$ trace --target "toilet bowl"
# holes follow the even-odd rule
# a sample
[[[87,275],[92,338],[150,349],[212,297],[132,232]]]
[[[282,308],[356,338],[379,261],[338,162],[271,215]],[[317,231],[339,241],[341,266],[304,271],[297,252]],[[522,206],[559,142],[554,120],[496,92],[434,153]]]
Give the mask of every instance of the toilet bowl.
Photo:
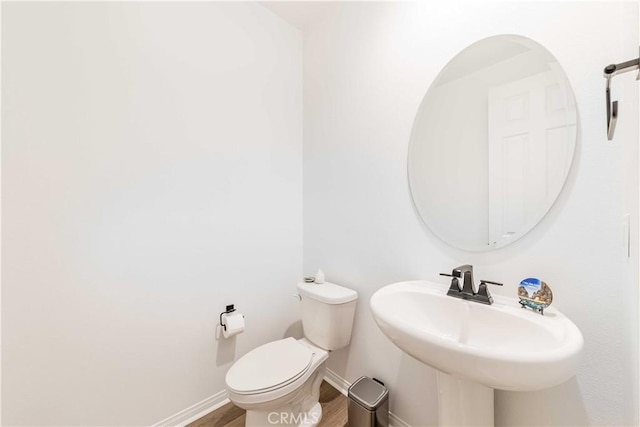
[[[235,362],[226,374],[226,382],[229,398],[237,406],[246,410],[245,426],[282,426],[315,427],[323,417],[319,399],[320,388],[325,372],[325,362],[329,356],[329,351],[344,347],[349,344],[350,340],[357,296],[356,291],[326,282],[322,284],[299,283],[298,288],[302,311],[302,322],[305,338],[299,339],[287,338],[267,343],[252,350]]]

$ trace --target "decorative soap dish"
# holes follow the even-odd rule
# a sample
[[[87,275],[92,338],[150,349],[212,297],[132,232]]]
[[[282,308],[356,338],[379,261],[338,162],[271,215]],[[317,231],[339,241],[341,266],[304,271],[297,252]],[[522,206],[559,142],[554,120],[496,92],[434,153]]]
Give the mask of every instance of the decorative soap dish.
[[[519,303],[521,304],[522,308],[529,308],[543,315],[545,310],[553,301],[553,294],[550,287],[543,281],[537,278],[528,278],[521,281],[518,290]]]

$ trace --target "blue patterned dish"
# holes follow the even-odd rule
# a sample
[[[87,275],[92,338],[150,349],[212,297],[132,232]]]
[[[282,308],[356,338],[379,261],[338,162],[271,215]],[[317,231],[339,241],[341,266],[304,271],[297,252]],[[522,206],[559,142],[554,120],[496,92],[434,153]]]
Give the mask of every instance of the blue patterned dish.
[[[522,308],[529,308],[544,315],[544,309],[548,307],[553,301],[553,294],[550,287],[543,281],[537,278],[528,278],[521,281],[518,290],[519,303],[521,304]]]

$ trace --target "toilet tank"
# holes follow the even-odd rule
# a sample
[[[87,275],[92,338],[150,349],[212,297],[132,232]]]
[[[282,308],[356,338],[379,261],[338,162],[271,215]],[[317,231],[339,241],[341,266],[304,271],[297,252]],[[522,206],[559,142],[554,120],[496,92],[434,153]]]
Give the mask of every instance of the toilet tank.
[[[357,297],[357,291],[328,282],[320,284],[312,283],[299,283],[297,287],[301,302],[301,317],[305,337],[316,345],[326,350],[333,350],[345,347],[349,344],[351,336]]]

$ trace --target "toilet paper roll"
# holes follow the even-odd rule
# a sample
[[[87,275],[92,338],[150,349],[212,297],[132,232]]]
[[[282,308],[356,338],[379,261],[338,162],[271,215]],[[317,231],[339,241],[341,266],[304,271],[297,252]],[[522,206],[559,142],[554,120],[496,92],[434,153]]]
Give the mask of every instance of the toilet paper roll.
[[[234,336],[243,332],[245,328],[245,324],[244,315],[236,311],[232,313],[226,313],[222,315],[222,324],[226,326],[223,329],[223,334],[224,338],[228,338]]]

